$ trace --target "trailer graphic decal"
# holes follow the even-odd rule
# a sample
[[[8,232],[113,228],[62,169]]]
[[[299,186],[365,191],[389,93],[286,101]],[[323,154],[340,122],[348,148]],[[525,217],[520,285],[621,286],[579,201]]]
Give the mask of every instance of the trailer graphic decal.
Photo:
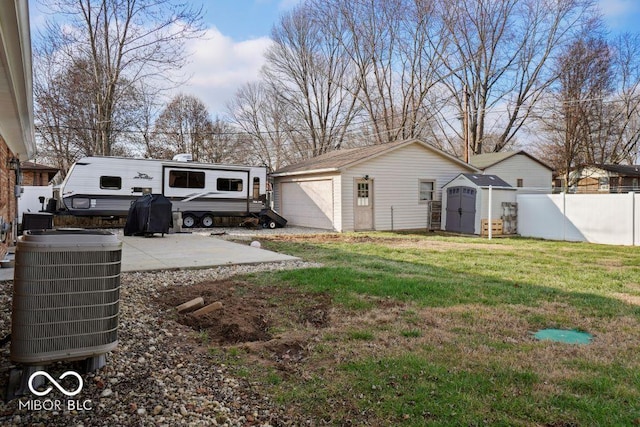
[[[138,175],[133,177],[134,179],[138,179],[153,180],[153,177],[152,177],[145,173],[139,172],[137,172]]]

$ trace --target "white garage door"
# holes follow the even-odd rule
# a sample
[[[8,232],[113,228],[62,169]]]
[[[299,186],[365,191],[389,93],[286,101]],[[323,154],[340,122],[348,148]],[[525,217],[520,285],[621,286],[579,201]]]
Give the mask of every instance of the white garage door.
[[[310,227],[326,229],[333,229],[333,197],[332,180],[322,180],[295,182],[285,182],[281,184],[281,213],[287,220],[289,224]]]

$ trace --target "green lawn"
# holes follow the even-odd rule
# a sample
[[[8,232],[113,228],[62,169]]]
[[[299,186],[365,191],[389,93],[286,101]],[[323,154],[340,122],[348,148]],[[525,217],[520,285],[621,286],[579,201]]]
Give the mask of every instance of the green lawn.
[[[332,296],[331,324],[319,329],[305,329],[307,354],[303,362],[285,369],[252,366],[248,358],[242,370],[265,378],[264,390],[282,404],[321,423],[336,425],[368,423],[372,425],[548,425],[552,426],[631,425],[640,423],[640,248],[552,242],[513,238],[488,240],[479,238],[445,237],[431,234],[361,233],[330,236],[273,239],[262,243],[267,248],[324,264],[319,268],[256,274],[246,279],[257,286],[274,285]],[[536,341],[531,334],[542,328],[560,328],[587,331],[595,337],[590,345],[573,345]],[[291,325],[279,329],[286,335]]]

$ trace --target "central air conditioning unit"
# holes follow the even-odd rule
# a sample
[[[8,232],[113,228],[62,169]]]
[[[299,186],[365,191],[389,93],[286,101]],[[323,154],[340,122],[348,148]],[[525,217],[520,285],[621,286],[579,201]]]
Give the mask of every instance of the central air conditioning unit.
[[[53,362],[87,359],[86,370],[93,370],[103,367],[106,353],[116,348],[118,339],[121,260],[122,244],[113,233],[78,229],[58,229],[54,230],[33,230],[25,232],[16,245],[10,357],[13,362],[29,365],[28,370]],[[24,371],[21,377],[24,383]]]

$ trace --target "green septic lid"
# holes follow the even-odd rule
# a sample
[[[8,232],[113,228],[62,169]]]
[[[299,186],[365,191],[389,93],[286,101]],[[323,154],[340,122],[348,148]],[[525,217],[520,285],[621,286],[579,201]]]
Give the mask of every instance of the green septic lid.
[[[558,342],[573,344],[589,344],[593,338],[591,334],[574,330],[547,329],[543,329],[534,334],[534,337],[540,340],[548,340]]]

